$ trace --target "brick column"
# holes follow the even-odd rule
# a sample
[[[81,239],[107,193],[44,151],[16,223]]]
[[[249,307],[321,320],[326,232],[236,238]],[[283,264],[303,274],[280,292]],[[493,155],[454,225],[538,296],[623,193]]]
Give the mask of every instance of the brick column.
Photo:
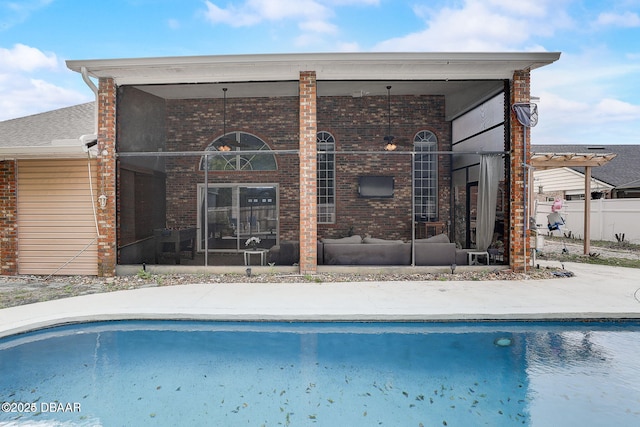
[[[16,191],[17,183],[17,169],[15,160],[8,160],[4,161],[0,161],[0,275],[17,275],[17,260],[18,248],[17,225],[17,195]]]
[[[98,224],[100,232],[98,243],[98,276],[115,276],[116,258],[116,209],[115,174],[116,108],[116,86],[113,79],[100,79],[99,83],[98,106],[98,136],[97,181],[98,196],[103,194],[107,197],[105,208],[97,207]]]
[[[299,168],[300,202],[300,259],[299,268],[301,274],[315,274],[317,270],[317,147],[316,139],[317,134],[316,97],[316,75],[314,71],[300,72],[299,88],[300,122],[299,149],[300,164]]]
[[[530,129],[520,124],[514,112],[510,111],[511,138],[510,155],[510,206],[509,221],[510,225],[509,236],[510,241],[509,248],[509,261],[511,269],[515,271],[523,271],[529,259],[530,253],[529,230],[526,239],[523,234],[525,221],[524,204],[527,196],[524,191],[525,168],[523,164],[524,154],[526,149],[527,164],[530,164]],[[530,70],[519,70],[514,73],[511,83],[510,98],[511,104],[530,101]],[[527,147],[524,146],[524,131],[527,131]]]

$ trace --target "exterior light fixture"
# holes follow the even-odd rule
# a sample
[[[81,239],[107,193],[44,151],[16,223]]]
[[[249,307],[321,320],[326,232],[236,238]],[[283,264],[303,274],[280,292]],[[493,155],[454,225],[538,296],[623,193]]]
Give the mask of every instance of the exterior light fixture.
[[[100,208],[104,209],[106,207],[107,201],[107,197],[105,194],[101,194],[98,198],[98,201]]]
[[[388,130],[387,134],[384,138],[385,144],[384,150],[389,151],[394,151],[397,147],[393,141],[395,137],[391,135],[391,115],[390,94],[390,90],[392,86],[387,86],[388,110]]]
[[[228,89],[227,88],[223,88],[223,96],[224,94],[223,103],[223,135],[221,139],[221,144],[218,148],[218,151],[226,152],[231,151],[231,147],[227,144],[226,137],[226,94]]]

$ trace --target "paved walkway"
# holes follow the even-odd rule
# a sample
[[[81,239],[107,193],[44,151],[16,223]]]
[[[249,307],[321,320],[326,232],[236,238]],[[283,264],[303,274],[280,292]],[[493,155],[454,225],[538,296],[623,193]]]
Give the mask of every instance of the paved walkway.
[[[39,328],[80,321],[130,319],[293,320],[383,320],[394,321],[542,319],[629,318],[640,319],[640,270],[573,263],[566,263],[564,268],[574,273],[576,277],[550,280],[498,281],[454,281],[330,283],[207,284],[146,288],[76,297],[9,308],[0,310],[0,337]],[[558,266],[558,261],[539,264]]]

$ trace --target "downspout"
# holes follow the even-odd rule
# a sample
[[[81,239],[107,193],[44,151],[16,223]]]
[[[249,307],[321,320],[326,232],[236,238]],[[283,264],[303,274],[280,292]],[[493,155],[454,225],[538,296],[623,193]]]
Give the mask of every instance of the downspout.
[[[94,121],[94,137],[97,137],[98,125],[98,89],[91,79],[88,76],[86,67],[82,66],[81,69],[81,74],[84,81],[89,87],[93,92],[95,96]],[[85,136],[84,134],[81,138]]]

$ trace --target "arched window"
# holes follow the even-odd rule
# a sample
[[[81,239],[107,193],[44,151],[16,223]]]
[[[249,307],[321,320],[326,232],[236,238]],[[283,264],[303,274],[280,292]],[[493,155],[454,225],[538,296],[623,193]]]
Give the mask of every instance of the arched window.
[[[414,163],[414,181],[415,219],[419,221],[437,221],[438,217],[438,175],[437,154],[431,154],[437,150],[437,137],[432,131],[424,130],[417,133],[414,138],[414,149],[416,153]]]
[[[322,131],[317,133],[317,213],[317,219],[318,223],[335,223],[335,138],[328,132]]]
[[[254,170],[258,171],[273,170],[277,169],[275,157],[268,145],[258,137],[244,132],[231,132],[216,139],[207,147],[205,151],[225,152],[222,156],[218,154],[209,156],[208,170],[213,171],[219,171],[223,170],[230,171],[234,170],[239,171]],[[204,155],[200,161],[200,170],[205,170]],[[243,151],[265,151],[265,154],[257,153],[243,153]]]

